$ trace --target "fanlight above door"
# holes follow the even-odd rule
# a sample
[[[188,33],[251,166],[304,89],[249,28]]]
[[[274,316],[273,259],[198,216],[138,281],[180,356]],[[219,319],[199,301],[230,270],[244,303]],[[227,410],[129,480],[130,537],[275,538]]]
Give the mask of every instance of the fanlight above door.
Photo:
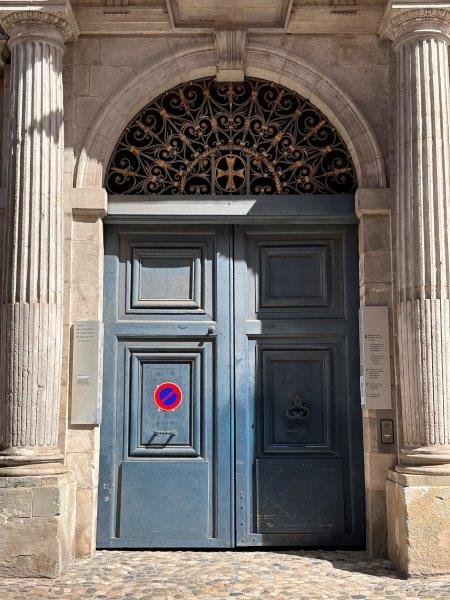
[[[211,77],[178,86],[162,94],[142,110],[127,126],[115,148],[107,169],[105,186],[110,194],[149,195],[195,194],[202,195],[306,194],[353,194],[357,185],[354,167],[348,150],[335,128],[320,111],[304,98],[280,85],[255,79],[248,79],[239,83],[218,83]]]

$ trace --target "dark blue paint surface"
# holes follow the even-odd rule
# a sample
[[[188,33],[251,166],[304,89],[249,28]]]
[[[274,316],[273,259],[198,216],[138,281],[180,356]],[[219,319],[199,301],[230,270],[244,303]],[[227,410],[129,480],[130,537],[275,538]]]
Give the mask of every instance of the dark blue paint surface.
[[[364,542],[364,522],[361,413],[358,389],[359,366],[356,231],[353,225],[308,225],[301,226],[197,226],[184,229],[179,226],[107,226],[105,282],[105,370],[99,499],[98,546],[109,548],[220,547],[274,545],[358,545]],[[159,384],[174,381],[183,391],[183,402],[173,411],[159,410],[151,395]],[[160,399],[169,406],[177,399],[168,387],[160,392]]]
[[[231,385],[230,301],[226,290],[230,290],[230,235],[228,226],[202,227],[189,231],[180,227],[162,228],[108,227],[106,238],[105,293],[105,371],[99,500],[98,546],[107,548],[134,547],[230,547],[233,543],[233,504],[231,472],[232,453],[230,424],[232,420]],[[176,382],[183,392],[182,402],[175,408],[178,394],[170,384],[159,392],[160,399],[169,410],[159,409],[154,397],[155,389],[163,382]],[[213,327],[218,335],[208,334]]]
[[[237,300],[235,307],[236,389],[241,390],[236,399],[236,542],[240,546],[339,546],[364,544],[364,501],[361,409],[358,389],[359,371],[358,340],[358,283],[356,227],[348,225],[237,227],[235,235],[235,285],[245,302]]]

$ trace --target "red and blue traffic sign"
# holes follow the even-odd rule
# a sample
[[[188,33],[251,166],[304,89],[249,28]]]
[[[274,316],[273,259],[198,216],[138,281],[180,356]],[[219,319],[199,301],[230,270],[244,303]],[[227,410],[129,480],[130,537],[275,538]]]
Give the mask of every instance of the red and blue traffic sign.
[[[176,384],[172,382],[164,382],[157,386],[154,391],[154,400],[157,407],[162,410],[167,411],[172,411],[178,408],[181,404],[183,395],[180,387]]]

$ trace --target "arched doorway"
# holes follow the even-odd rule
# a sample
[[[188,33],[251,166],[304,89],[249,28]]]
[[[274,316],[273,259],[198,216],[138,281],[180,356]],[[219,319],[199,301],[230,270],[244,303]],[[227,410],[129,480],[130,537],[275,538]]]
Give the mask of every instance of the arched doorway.
[[[106,341],[99,511],[99,546],[104,547],[217,547],[271,545],[355,545],[363,543],[362,439],[358,387],[357,268],[356,230],[353,204],[356,176],[351,156],[335,127],[311,102],[282,86],[256,79],[226,84],[207,78],[176,86],[151,102],[125,128],[112,154],[105,176],[105,188],[131,209],[111,219],[106,231],[105,319]]]

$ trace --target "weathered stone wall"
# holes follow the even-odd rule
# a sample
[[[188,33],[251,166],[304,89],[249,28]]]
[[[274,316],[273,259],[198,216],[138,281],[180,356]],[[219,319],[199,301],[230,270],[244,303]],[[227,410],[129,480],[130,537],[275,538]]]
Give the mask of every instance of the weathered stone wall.
[[[343,89],[347,96],[354,101],[373,130],[381,147],[388,171],[393,163],[390,158],[393,130],[390,122],[393,118],[392,101],[393,54],[388,42],[375,35],[364,35],[344,36],[306,35],[296,36],[250,35],[249,44],[260,45],[282,51],[314,67],[325,77],[330,79]],[[111,99],[128,82],[154,65],[175,56],[182,50],[190,51],[213,41],[207,36],[188,37],[141,38],[138,43],[133,38],[92,38],[82,37],[73,47],[74,121],[74,144],[75,156],[79,157],[82,146],[99,113]],[[184,79],[189,80],[190,74],[187,70]],[[130,119],[135,115],[130,110]]]
[[[359,270],[360,306],[388,306],[390,330],[390,354],[394,357],[393,314],[393,291],[392,274],[391,207],[392,197],[390,189],[358,189],[356,196],[356,212],[359,219]],[[380,419],[391,419],[395,421],[395,402],[396,398],[394,362],[391,358],[391,392],[393,408],[389,410],[363,409],[364,460],[366,495],[366,526],[368,550],[374,557],[387,556],[387,524],[385,483],[388,470],[396,465],[398,438],[396,434],[393,445],[381,445],[380,440]]]
[[[72,241],[71,254],[71,281],[70,285],[71,301],[70,312],[72,325],[75,320],[101,320],[103,301],[102,291],[103,281],[103,230],[101,218],[104,214],[106,207],[106,194],[101,193],[100,197],[92,198],[92,191],[81,190],[81,194],[72,195],[72,208],[73,216],[71,234]],[[69,425],[67,436],[67,464],[75,476],[77,483],[77,517],[75,551],[78,556],[89,555],[95,548],[96,513],[91,508],[96,506],[98,475],[99,439],[99,427],[87,425],[83,426]]]
[[[409,475],[390,470],[386,485],[387,489],[387,507],[389,515],[389,533],[388,542],[390,559],[405,573],[414,576],[445,574],[450,573],[450,512],[448,508],[450,504],[450,478],[446,476]]]
[[[71,552],[75,530],[75,503],[74,498],[76,487],[71,473],[62,475],[19,477],[0,477],[0,524],[2,532],[0,539],[0,567],[2,576],[25,577],[56,577],[61,572],[61,566],[70,564],[72,559]],[[24,540],[26,540],[26,555],[24,551]]]

